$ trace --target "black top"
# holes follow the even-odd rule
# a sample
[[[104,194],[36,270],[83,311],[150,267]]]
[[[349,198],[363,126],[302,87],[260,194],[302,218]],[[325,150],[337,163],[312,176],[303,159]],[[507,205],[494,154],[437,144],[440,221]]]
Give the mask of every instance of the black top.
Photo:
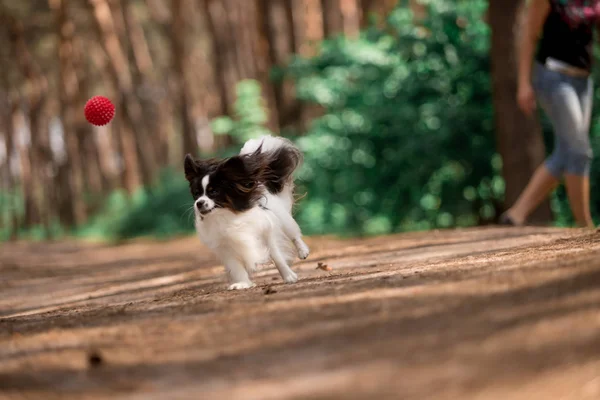
[[[564,6],[560,5],[561,1],[550,0],[551,6],[551,10],[545,22],[543,29],[542,38],[539,44],[538,53],[536,59],[543,64],[546,60],[549,57],[562,61],[576,67],[587,70],[591,70],[592,60],[593,30],[595,23],[594,18],[583,18],[573,19],[572,10],[566,10]]]

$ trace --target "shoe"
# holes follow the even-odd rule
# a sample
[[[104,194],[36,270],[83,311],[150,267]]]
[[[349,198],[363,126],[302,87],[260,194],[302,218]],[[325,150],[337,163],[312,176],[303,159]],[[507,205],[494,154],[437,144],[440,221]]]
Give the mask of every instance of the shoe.
[[[502,214],[499,219],[499,223],[500,225],[509,226],[518,226],[506,212]]]

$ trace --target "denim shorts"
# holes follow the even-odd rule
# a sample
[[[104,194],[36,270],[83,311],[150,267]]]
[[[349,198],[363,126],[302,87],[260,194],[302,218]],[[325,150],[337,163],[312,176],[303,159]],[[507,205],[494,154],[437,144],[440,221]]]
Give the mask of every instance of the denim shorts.
[[[553,153],[545,160],[545,165],[553,176],[559,179],[565,174],[584,176],[589,176],[593,152],[590,145],[589,134],[593,97],[593,81],[591,77],[574,77],[550,70],[536,61],[534,65],[532,84],[539,103],[551,122],[553,127],[555,139]]]

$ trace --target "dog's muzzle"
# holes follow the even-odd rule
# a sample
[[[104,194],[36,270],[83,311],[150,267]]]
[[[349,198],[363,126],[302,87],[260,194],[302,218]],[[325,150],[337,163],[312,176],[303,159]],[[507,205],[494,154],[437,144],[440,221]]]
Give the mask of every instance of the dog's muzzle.
[[[214,208],[214,207],[209,209],[208,206],[207,202],[204,200],[199,199],[196,203],[195,205],[200,214],[205,215],[211,212]]]

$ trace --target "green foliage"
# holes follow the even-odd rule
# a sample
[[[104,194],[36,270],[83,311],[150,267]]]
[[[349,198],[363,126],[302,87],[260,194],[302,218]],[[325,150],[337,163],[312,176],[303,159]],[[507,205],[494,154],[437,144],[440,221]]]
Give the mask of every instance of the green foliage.
[[[264,127],[268,120],[268,111],[264,104],[261,95],[261,86],[256,80],[244,80],[239,82],[236,88],[236,100],[234,106],[235,118],[224,116],[217,118],[212,121],[212,129],[215,134],[228,134],[242,142],[254,137],[271,134],[269,130]]]
[[[165,238],[193,232],[193,202],[183,173],[171,170],[165,170],[152,190],[141,190],[130,197],[124,192],[120,191],[114,192],[105,203],[105,207],[90,223],[78,230],[77,235],[85,237],[93,237],[114,240],[120,240],[133,237],[150,236],[157,238]]]
[[[0,243],[9,240],[13,236],[22,239],[35,241],[44,240],[61,236],[65,234],[65,229],[56,221],[50,221],[46,227],[40,225],[36,225],[25,228],[20,227],[25,216],[25,203],[22,195],[21,188],[18,187],[13,190],[8,190],[0,193]]]
[[[592,113],[593,117],[591,122],[590,141],[595,154],[596,159],[592,163],[590,185],[591,197],[590,201],[592,214],[594,221],[600,221],[600,183],[597,178],[600,176],[600,163],[597,162],[597,158],[600,153],[600,92],[595,91],[593,100],[594,104]],[[572,223],[573,219],[569,209],[566,206],[566,193],[563,188],[560,199],[561,199],[563,204],[562,208],[567,210],[561,214],[567,214],[569,217],[568,221]],[[594,78],[596,82],[600,82],[600,71],[596,68]],[[596,55],[596,66],[600,61],[600,53],[597,48]]]
[[[501,160],[495,153],[489,71],[489,31],[482,19],[488,3],[483,0],[460,2],[439,0],[427,2],[428,18],[417,22],[409,8],[399,6],[391,14],[383,31],[371,27],[357,39],[336,38],[323,42],[320,53],[314,58],[295,58],[286,72],[296,82],[299,99],[322,106],[325,114],[314,121],[308,133],[298,141],[307,158],[300,177],[307,195],[300,208],[298,216],[305,230],[311,233],[379,234],[395,231],[471,225],[494,219],[505,187],[500,176]]]

